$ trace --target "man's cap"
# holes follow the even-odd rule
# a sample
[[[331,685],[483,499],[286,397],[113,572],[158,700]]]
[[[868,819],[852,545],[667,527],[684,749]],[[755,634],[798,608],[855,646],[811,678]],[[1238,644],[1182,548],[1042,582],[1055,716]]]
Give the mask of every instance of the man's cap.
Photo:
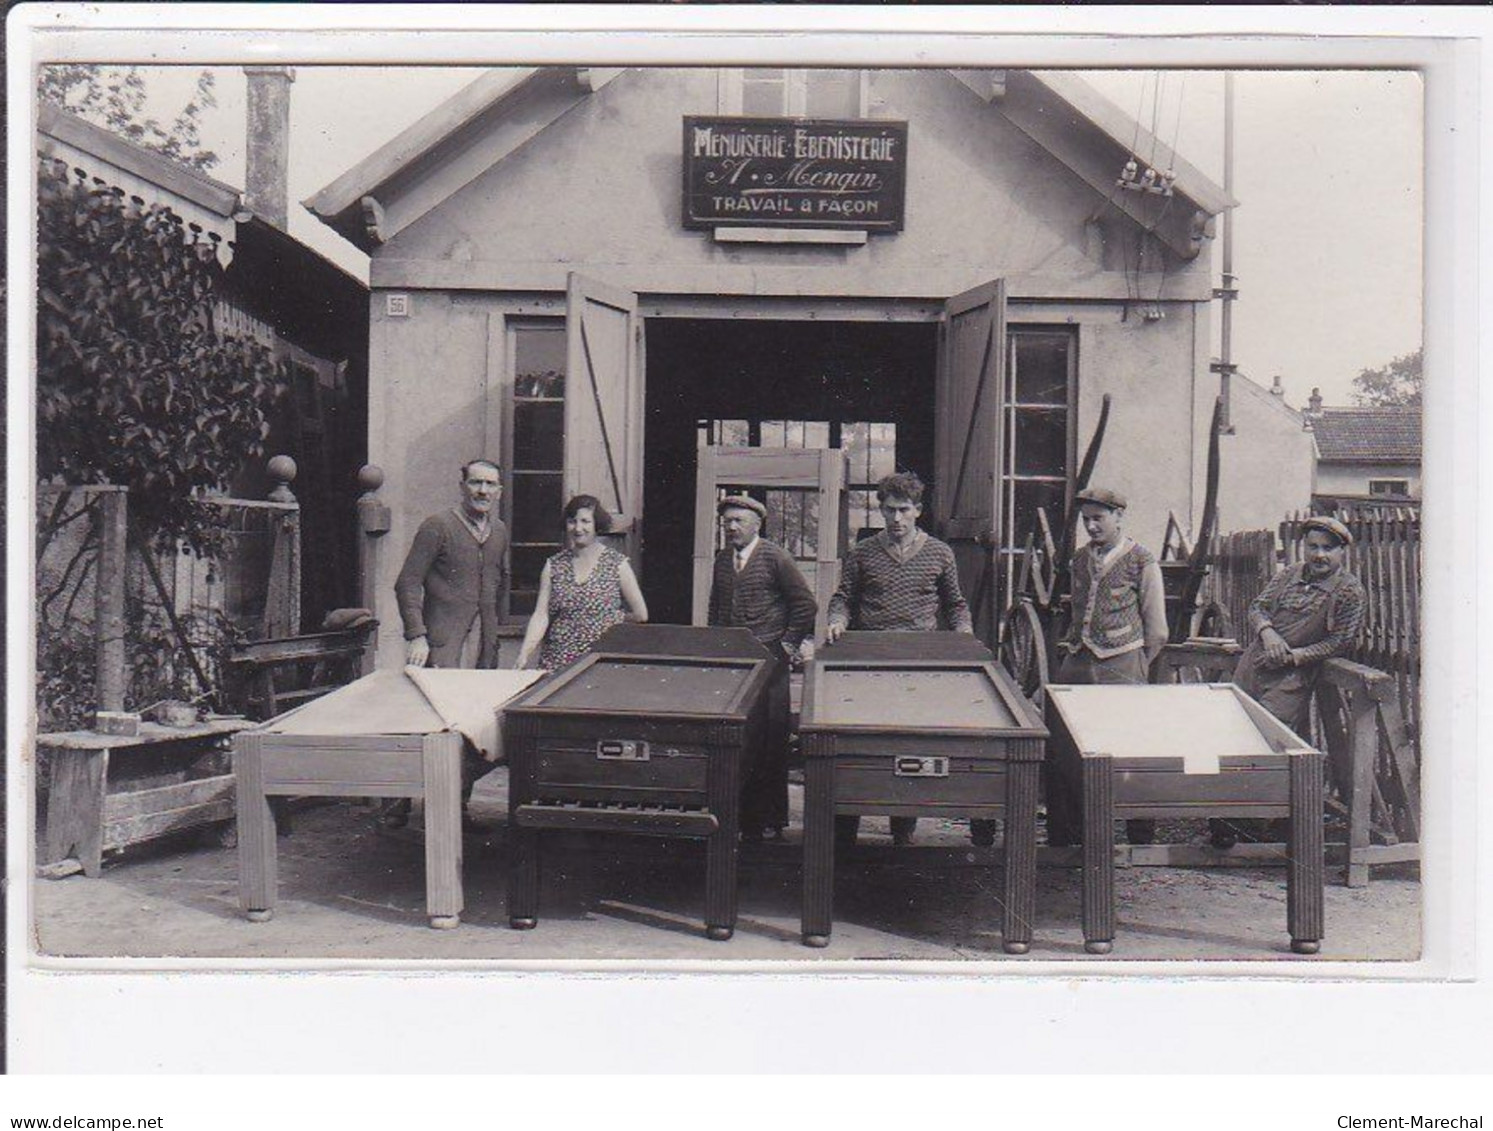
[[[1126,509],[1127,501],[1123,495],[1110,489],[1099,487],[1090,487],[1078,493],[1075,497],[1076,504],[1090,503],[1103,506],[1110,509]]]
[[[1354,539],[1348,527],[1342,521],[1330,516],[1314,516],[1304,522],[1302,528],[1303,537],[1308,532],[1314,529],[1324,531],[1332,535],[1343,545],[1351,545]]]
[[[765,505],[757,500],[745,495],[728,495],[718,501],[717,508],[718,515],[731,508],[739,508],[748,510],[754,513],[761,519],[765,520],[767,516],[767,509]]]

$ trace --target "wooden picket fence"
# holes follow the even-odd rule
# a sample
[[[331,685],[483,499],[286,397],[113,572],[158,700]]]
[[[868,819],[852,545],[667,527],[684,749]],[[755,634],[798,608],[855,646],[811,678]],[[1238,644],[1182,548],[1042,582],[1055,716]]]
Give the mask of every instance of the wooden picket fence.
[[[1207,635],[1242,639],[1247,632],[1248,605],[1256,598],[1278,566],[1275,532],[1270,530],[1234,532],[1214,537],[1210,551],[1211,567],[1201,593],[1202,608],[1214,608],[1221,615],[1220,622]]]

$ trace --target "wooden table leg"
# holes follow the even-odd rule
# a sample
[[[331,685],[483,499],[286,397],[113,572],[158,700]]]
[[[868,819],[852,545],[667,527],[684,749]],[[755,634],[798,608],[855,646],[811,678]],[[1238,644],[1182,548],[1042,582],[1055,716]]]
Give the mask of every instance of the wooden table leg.
[[[805,791],[803,847],[803,896],[801,932],[804,945],[816,948],[827,948],[832,928],[836,837],[833,750],[822,750],[822,745],[833,743],[832,737],[809,735],[803,738],[805,750]]]
[[[737,861],[738,854],[737,835],[735,828],[728,835],[723,827],[706,839],[706,906],[705,911],[706,937],[714,941],[727,941],[733,936],[737,910],[736,905]]]
[[[451,929],[458,926],[463,908],[461,810],[461,774],[462,738],[456,731],[425,735],[422,746],[423,785],[425,812],[425,845],[427,910],[431,927],[438,929]]]
[[[509,889],[507,898],[510,928],[517,930],[527,930],[537,927],[540,850],[540,834],[537,830],[520,826],[510,819],[508,848],[510,855]]]
[[[1318,954],[1324,928],[1323,755],[1318,751],[1289,756],[1290,829],[1288,841],[1287,903],[1291,950],[1301,954]]]
[[[1003,946],[1007,954],[1026,954],[1031,948],[1035,910],[1036,840],[1036,811],[1041,762],[1037,761],[1010,761],[1006,767],[1006,817],[1003,849],[1004,903],[1002,926]]]
[[[234,736],[233,766],[235,781],[241,906],[250,921],[267,921],[272,917],[277,895],[277,852],[275,818],[266,794],[263,761],[263,735],[252,731]]]
[[[102,854],[103,808],[107,784],[108,750],[75,750],[51,748],[51,778],[47,812],[47,831],[43,847],[43,865],[75,857],[87,877],[96,878],[101,874]]]
[[[1370,868],[1367,861],[1371,826],[1375,768],[1379,746],[1379,730],[1375,704],[1361,690],[1352,696],[1348,746],[1351,763],[1348,833],[1348,860],[1346,870],[1346,887],[1366,887],[1370,880]]]
[[[1109,756],[1082,757],[1083,866],[1082,877],[1082,925],[1086,952],[1093,954],[1105,954],[1111,952],[1115,931],[1113,762]]]
[[[737,880],[739,817],[741,793],[741,762],[745,736],[741,727],[721,726],[713,737],[707,790],[709,804],[719,823],[718,829],[706,840],[706,877],[705,910],[706,936],[713,941],[727,941],[733,936],[737,915]]]

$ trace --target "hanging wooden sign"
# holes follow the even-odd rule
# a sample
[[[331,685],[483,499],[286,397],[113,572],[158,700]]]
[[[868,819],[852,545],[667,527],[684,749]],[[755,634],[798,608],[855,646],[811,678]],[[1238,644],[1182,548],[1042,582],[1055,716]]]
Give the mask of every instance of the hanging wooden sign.
[[[907,122],[688,116],[683,119],[683,224],[692,229],[734,226],[849,229],[900,232],[904,221],[908,131]]]

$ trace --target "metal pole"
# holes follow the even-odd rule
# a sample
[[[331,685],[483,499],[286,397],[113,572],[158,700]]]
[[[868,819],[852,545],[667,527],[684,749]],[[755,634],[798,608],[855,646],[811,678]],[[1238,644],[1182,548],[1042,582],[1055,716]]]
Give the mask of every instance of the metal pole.
[[[1237,280],[1233,270],[1233,208],[1228,208],[1223,217],[1221,291],[1219,296],[1222,300],[1221,323],[1220,390],[1222,410],[1219,416],[1220,431],[1232,434],[1231,413],[1230,380],[1234,369],[1231,349],[1232,307],[1237,295]],[[1233,71],[1225,72],[1224,101],[1224,187],[1227,194],[1232,198],[1234,183],[1234,137],[1235,77]]]

